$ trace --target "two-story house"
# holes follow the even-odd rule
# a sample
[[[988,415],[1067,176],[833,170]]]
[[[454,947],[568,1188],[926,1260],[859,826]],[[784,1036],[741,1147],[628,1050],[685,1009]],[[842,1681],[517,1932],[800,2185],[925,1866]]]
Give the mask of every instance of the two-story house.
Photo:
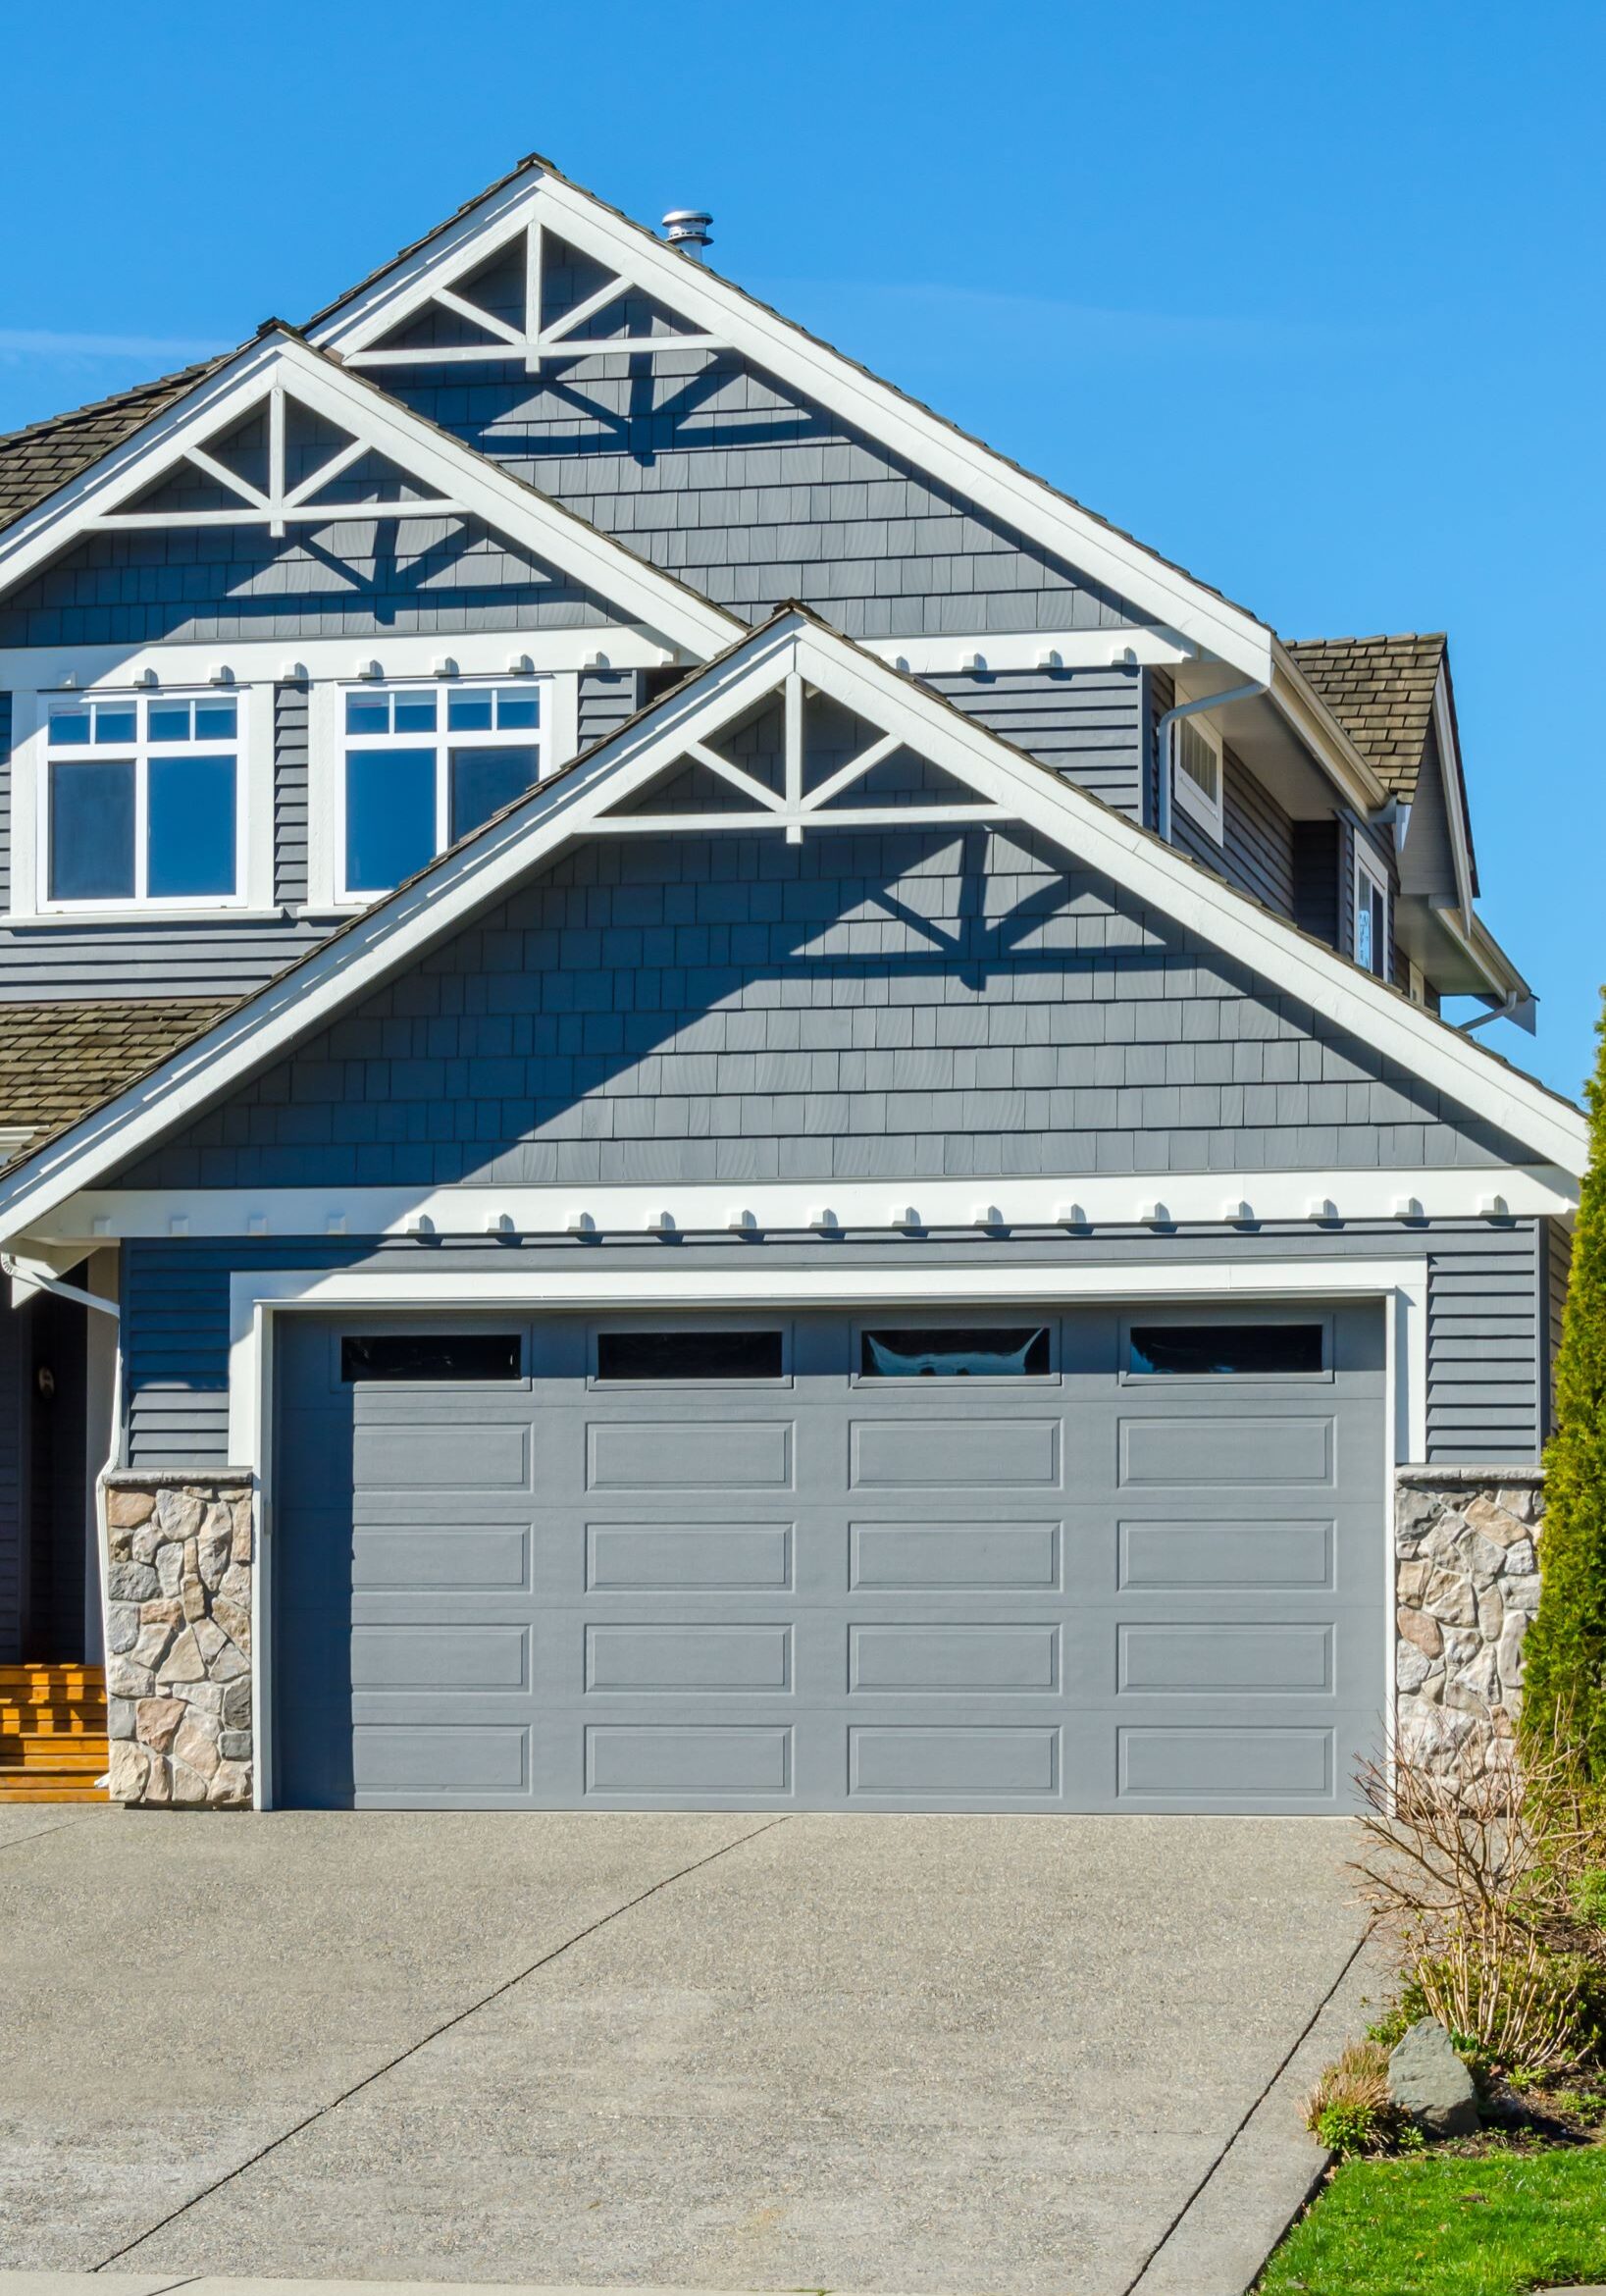
[[[115,1798],[212,1804],[1332,1810],[1401,1713],[1442,1748],[1506,1727],[1533,1580],[1521,1487],[1546,1435],[1548,1366],[1585,1139],[1580,1115],[1440,1016],[1442,999],[1530,1018],[1528,986],[1481,920],[1448,654],[1440,637],[1284,641],[1254,615],[744,293],[700,259],[705,218],[678,217],[666,242],[532,158],[301,328],[271,321],[236,351],[0,442],[0,1232],[12,1292],[0,1322],[0,1661],[105,1671]],[[1428,1481],[1485,1503],[1484,1576],[1433,1609],[1419,1552]],[[1397,1605],[1429,1620],[1396,1646]]]

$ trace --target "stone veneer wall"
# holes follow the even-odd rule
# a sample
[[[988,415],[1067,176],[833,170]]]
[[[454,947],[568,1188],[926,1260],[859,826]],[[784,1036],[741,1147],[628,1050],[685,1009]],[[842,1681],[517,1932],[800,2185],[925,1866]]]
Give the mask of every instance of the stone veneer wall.
[[[1468,1758],[1489,1763],[1510,1758],[1523,1683],[1522,1645],[1539,1599],[1539,1547],[1545,1502],[1541,1467],[1404,1467],[1396,1477],[1396,1670],[1398,1741],[1439,1773]]]
[[[147,1806],[240,1807],[252,1802],[254,1755],[251,1671],[254,1537],[251,1478],[235,1471],[121,1471],[106,1478],[108,1558],[107,1675],[111,1800]]]

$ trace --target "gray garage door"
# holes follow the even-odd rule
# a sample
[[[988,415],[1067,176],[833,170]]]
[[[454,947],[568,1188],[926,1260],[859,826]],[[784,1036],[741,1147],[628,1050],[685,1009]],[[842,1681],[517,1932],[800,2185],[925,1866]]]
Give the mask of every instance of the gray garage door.
[[[282,1345],[272,1569],[276,1800],[288,1805],[1329,1811],[1349,1805],[1354,1759],[1377,1746],[1384,1683],[1384,1364],[1380,1309],[1352,1305],[1279,1311],[1034,1309],[630,1319],[294,1320]]]

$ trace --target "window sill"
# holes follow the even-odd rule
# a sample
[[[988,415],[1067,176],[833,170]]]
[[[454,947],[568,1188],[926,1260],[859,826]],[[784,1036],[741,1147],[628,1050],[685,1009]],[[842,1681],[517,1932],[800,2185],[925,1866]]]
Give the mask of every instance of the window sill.
[[[286,907],[251,908],[215,901],[207,904],[179,906],[151,904],[100,905],[53,909],[42,912],[0,912],[0,925],[7,929],[38,929],[144,923],[161,924],[248,923],[283,922],[296,913]]]

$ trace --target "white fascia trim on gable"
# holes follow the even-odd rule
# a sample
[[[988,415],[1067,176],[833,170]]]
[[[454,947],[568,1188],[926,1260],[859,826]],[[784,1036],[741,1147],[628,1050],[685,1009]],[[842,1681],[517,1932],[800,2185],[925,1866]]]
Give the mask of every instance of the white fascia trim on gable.
[[[213,435],[256,404],[270,382],[281,378],[301,401],[420,477],[431,480],[473,514],[633,615],[694,660],[723,650],[747,630],[742,623],[483,456],[412,415],[404,405],[290,334],[272,334],[247,346],[225,367],[6,531],[0,542],[0,591],[11,588],[71,543],[89,520],[149,484],[184,454],[187,441]],[[360,522],[368,512],[357,502],[330,506],[328,523]],[[420,517],[440,515],[421,505]]]
[[[1408,1229],[1429,1222],[1574,1217],[1579,1182],[1554,1167],[1453,1167],[1390,1170],[1373,1168],[941,1179],[912,1177],[865,1181],[503,1186],[89,1189],[71,1198],[29,1230],[29,1245],[75,1251],[127,1240],[326,1235],[479,1237],[582,1235],[618,1241],[648,1237],[982,1233],[1063,1228],[1072,1233],[1206,1226],[1249,1231],[1269,1225],[1309,1224],[1318,1230],[1358,1223],[1399,1222]]]
[[[1194,643],[1258,680],[1270,677],[1272,635],[1264,624],[950,424],[556,174],[538,168],[508,183],[347,303],[315,332],[315,340],[338,350],[355,350],[391,329],[457,269],[465,242],[482,238],[489,252],[532,219],[548,225],[571,244],[661,297],[674,311],[952,487],[1010,527],[1076,567]]]
[[[688,740],[718,732],[794,672],[874,723],[897,731],[919,753],[1092,869],[1290,994],[1522,1142],[1535,1161],[1581,1174],[1588,1151],[1584,1117],[1349,964],[961,714],[941,699],[801,613],[786,613],[667,696],[656,707],[390,896],[199,1039],[44,1149],[0,1189],[0,1237],[23,1234],[66,1198],[130,1158],[473,915],[683,757]],[[853,828],[851,810],[831,816],[830,827]]]

